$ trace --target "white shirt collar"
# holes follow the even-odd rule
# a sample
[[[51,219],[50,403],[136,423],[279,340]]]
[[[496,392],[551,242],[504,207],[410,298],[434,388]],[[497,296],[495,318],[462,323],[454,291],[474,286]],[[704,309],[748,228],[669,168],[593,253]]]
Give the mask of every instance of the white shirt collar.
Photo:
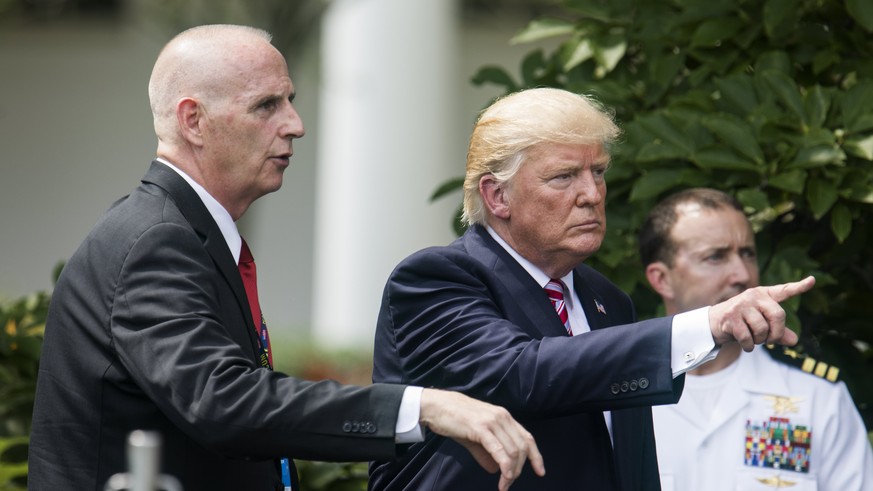
[[[526,270],[541,287],[545,287],[551,279],[548,275],[528,260],[522,256],[516,251],[501,237],[497,233],[492,227],[486,225],[486,229],[491,236]],[[560,278],[568,291],[573,292],[573,271],[571,270],[568,274]]]
[[[178,174],[192,187],[206,207],[212,217],[218,226],[232,255],[238,264],[242,241],[236,225],[228,211],[198,183],[183,171],[168,161],[162,158],[157,158],[156,160],[167,166]]]

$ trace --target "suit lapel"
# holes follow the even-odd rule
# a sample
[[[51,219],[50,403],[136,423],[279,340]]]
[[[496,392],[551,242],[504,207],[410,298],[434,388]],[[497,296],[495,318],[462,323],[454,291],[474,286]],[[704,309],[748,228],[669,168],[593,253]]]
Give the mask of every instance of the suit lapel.
[[[252,354],[256,359],[258,348],[258,342],[252,314],[237,266],[221,232],[202,200],[186,181],[173,170],[157,161],[153,161],[149,170],[143,178],[142,182],[155,184],[167,192],[194,229],[202,239],[204,246],[224,280],[229,284],[240,309],[243,313],[252,350]]]
[[[491,269],[518,309],[527,321],[526,325],[515,322],[529,331],[533,338],[567,336],[566,330],[560,321],[545,292],[522,266],[499,244],[493,239],[485,228],[475,224],[465,235],[465,245],[469,253]]]
[[[574,288],[579,299],[591,330],[601,329],[612,325],[616,325],[616,322],[610,322],[609,316],[606,303],[603,297],[592,289],[585,279],[581,270],[578,268],[573,271],[574,277]]]

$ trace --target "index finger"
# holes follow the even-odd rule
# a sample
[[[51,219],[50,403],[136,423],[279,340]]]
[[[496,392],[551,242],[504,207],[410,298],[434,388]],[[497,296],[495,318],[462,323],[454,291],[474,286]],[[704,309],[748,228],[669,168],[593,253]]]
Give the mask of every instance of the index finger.
[[[509,487],[521,473],[525,460],[529,461],[534,472],[541,477],[545,475],[545,471],[543,458],[538,449],[532,435],[528,432],[520,425],[517,425],[521,436],[520,448],[525,450],[525,452],[519,452],[518,457],[515,463],[516,467],[513,471],[507,472],[502,466],[498,489],[501,491],[507,491]]]
[[[815,284],[815,278],[812,276],[808,276],[802,280],[783,284],[766,287],[766,292],[771,298],[777,302],[781,302],[787,299],[805,292],[811,289]]]
[[[529,460],[534,471],[538,476],[543,476],[545,472],[542,456],[539,451],[532,435],[519,423],[510,419],[507,425],[501,425],[493,429],[493,436],[499,441],[502,448],[496,453],[491,453],[500,464],[501,476],[498,488],[502,491],[508,489],[510,484],[521,474],[525,461]],[[509,457],[504,467],[502,460],[504,456]]]

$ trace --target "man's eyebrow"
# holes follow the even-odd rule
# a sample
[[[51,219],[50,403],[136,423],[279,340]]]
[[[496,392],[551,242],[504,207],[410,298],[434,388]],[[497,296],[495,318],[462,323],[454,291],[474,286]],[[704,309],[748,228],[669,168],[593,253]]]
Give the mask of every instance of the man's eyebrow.
[[[724,253],[730,250],[732,248],[729,246],[718,245],[712,246],[708,245],[703,247],[699,249],[694,249],[693,246],[698,242],[694,241],[685,241],[681,244],[688,248],[691,252],[698,253],[704,255],[715,253]]]
[[[259,106],[265,103],[275,101],[281,99],[281,96],[274,94],[269,94],[259,97],[254,100],[253,107]]]

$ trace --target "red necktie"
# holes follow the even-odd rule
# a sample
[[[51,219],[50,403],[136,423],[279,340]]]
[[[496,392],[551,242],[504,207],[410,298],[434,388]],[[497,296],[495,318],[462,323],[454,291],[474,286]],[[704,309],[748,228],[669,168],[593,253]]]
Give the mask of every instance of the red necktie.
[[[247,297],[253,317],[253,321],[257,331],[257,335],[260,345],[261,364],[268,363],[268,368],[272,367],[272,355],[269,344],[269,338],[265,322],[263,318],[258,299],[257,280],[256,266],[250,250],[245,240],[243,239],[241,248],[238,268],[245,287]]]
[[[551,279],[544,288],[558,315],[562,323],[570,336],[574,336],[569,323],[568,314],[564,298],[564,288],[563,283],[559,280]]]

